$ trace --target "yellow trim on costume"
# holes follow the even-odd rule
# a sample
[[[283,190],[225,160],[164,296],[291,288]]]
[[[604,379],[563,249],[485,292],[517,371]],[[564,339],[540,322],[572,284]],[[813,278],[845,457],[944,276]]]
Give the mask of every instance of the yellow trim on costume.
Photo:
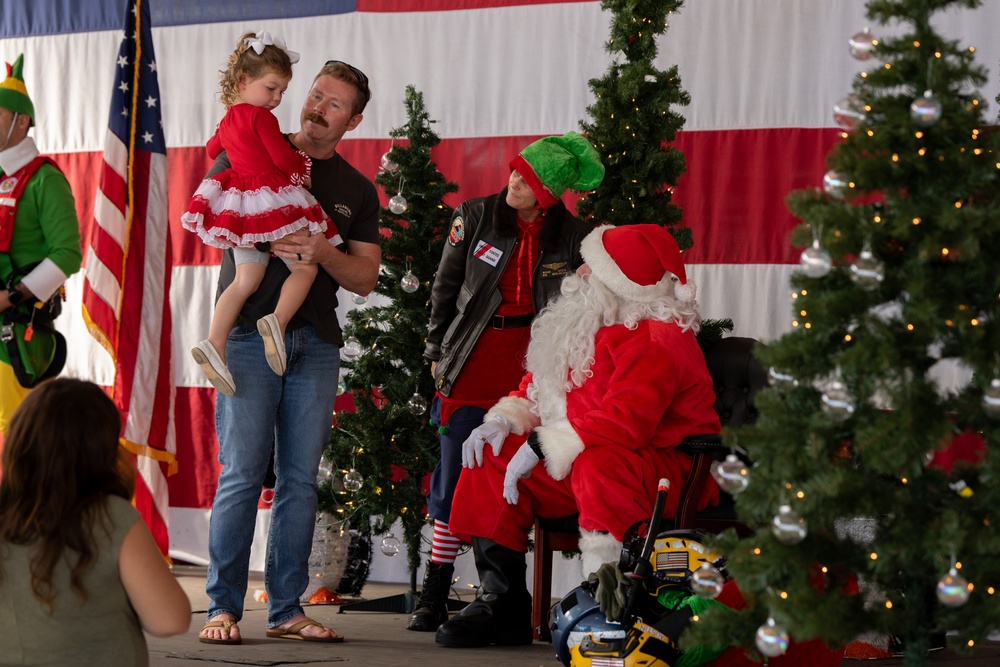
[[[7,89],[15,91],[27,97],[28,95],[26,87],[23,81],[10,77],[1,82],[0,83],[0,89]]]

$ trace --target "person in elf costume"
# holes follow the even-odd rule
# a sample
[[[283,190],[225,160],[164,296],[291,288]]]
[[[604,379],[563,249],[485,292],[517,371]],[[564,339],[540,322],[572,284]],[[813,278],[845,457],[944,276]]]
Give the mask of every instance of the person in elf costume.
[[[7,64],[6,77],[0,84],[0,340],[0,432],[5,431],[8,421],[31,387],[44,379],[58,374],[65,360],[65,341],[51,325],[61,309],[62,286],[68,277],[80,270],[82,259],[80,233],[73,195],[67,179],[51,159],[40,155],[34,140],[27,135],[35,120],[34,107],[22,78],[23,55],[19,55],[13,64]]]
[[[438,390],[430,414],[439,427],[441,454],[431,480],[427,512],[435,521],[431,556],[425,572],[421,596],[407,626],[410,630],[433,631],[447,618],[446,604],[459,543],[448,530],[454,490],[462,468],[462,444],[472,430],[482,424],[485,411],[519,384],[533,318],[558,291],[562,279],[579,265],[579,245],[592,228],[569,213],[560,198],[567,189],[590,190],[600,185],[605,171],[599,156],[588,140],[573,131],[560,136],[547,136],[526,146],[509,164],[511,171],[507,187],[497,194],[468,200],[457,207],[432,288],[430,323],[425,352]]]
[[[584,578],[605,563],[617,563],[626,531],[651,515],[660,477],[679,490],[690,469],[690,457],[675,448],[687,436],[720,432],[712,380],[695,336],[701,322],[693,283],[687,278],[679,247],[667,228],[649,224],[598,227],[583,240],[580,250],[585,263],[562,282],[561,295],[534,320],[520,389],[499,400],[462,446],[465,465],[455,492],[450,524],[452,534],[471,542],[482,587],[480,597],[437,629],[436,643],[452,647],[527,644],[532,642],[531,599],[525,582],[528,535],[536,516],[561,517],[578,513]],[[707,486],[698,508],[718,504],[718,489],[713,480]],[[668,494],[663,517],[676,515],[678,494]]]

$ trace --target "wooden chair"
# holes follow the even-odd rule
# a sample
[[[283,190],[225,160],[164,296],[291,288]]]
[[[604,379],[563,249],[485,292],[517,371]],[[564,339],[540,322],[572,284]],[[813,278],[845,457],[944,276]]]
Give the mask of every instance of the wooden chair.
[[[754,393],[767,385],[767,372],[752,355],[756,340],[742,337],[727,337],[719,340],[706,350],[706,360],[716,395],[715,408],[723,425],[738,428],[755,420],[757,415],[753,402]],[[697,512],[696,504],[709,478],[712,463],[730,452],[718,436],[702,436],[685,440],[680,447],[692,456],[691,470],[681,490],[677,516],[673,521],[665,520],[662,529],[700,529],[714,533],[733,527],[743,535],[750,531],[736,519],[733,496],[720,491],[720,504]],[[537,518],[534,527],[534,578],[532,602],[533,624],[536,640],[551,641],[547,620],[551,597],[553,558],[556,552],[577,550],[579,534],[577,515],[555,519]]]

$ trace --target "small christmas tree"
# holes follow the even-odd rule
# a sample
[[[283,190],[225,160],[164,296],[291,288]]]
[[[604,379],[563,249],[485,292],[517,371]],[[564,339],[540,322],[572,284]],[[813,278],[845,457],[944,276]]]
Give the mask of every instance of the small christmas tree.
[[[676,65],[666,72],[656,69],[657,37],[666,32],[669,15],[681,8],[682,0],[603,0],[602,9],[612,11],[611,34],[606,48],[615,58],[604,77],[590,80],[589,85],[597,99],[587,110],[592,122],[581,122],[582,133],[590,139],[602,157],[606,170],[603,184],[577,202],[579,215],[602,224],[654,223],[668,227],[684,251],[692,246],[691,229],[677,226],[682,217],[680,209],[672,202],[672,189],[685,170],[684,154],[669,145],[684,124],[685,118],[672,110],[673,105],[688,105],[691,99],[682,88]]]
[[[333,468],[333,481],[321,487],[320,508],[349,520],[352,526],[371,526],[375,536],[387,533],[398,518],[403,524],[403,541],[391,534],[382,539],[382,550],[390,554],[404,542],[411,573],[419,566],[420,531],[425,522],[422,478],[433,469],[439,457],[436,431],[428,422],[428,407],[434,394],[433,380],[422,356],[428,327],[430,289],[452,212],[443,197],[458,190],[457,185],[445,180],[429,154],[441,140],[434,132],[420,92],[407,85],[405,100],[409,123],[390,132],[393,139],[407,139],[407,145],[395,144],[382,158],[382,170],[374,180],[390,197],[388,207],[380,212],[380,225],[387,235],[382,245],[382,265],[374,293],[388,300],[384,305],[371,305],[351,311],[345,329],[345,388],[353,391],[356,411],[338,413],[326,454]]]
[[[601,185],[580,199],[577,205],[578,215],[597,224],[623,225],[641,223],[659,224],[668,228],[683,252],[693,246],[691,228],[680,226],[683,211],[672,201],[673,189],[686,169],[684,154],[670,145],[686,120],[672,108],[690,103],[690,96],[683,90],[676,65],[664,72],[654,66],[657,50],[656,38],[666,32],[669,16],[679,10],[683,0],[604,0],[601,7],[612,12],[610,36],[606,49],[615,56],[606,75],[588,82],[597,99],[587,110],[592,122],[581,122],[581,130],[600,153],[606,172]],[[698,337],[700,344],[707,346],[734,328],[731,319],[703,320]]]
[[[880,40],[867,28],[850,38],[851,54],[874,65],[857,77],[852,93],[833,108],[845,137],[832,153],[822,190],[793,192],[788,205],[803,222],[792,237],[806,249],[792,283],[793,331],[759,352],[773,382],[758,398],[759,422],[738,432],[738,441],[756,463],[717,472],[720,485],[737,493],[737,512],[757,533],[740,541],[730,534],[720,543],[732,574],[750,606],[741,614],[707,613],[684,638],[688,643],[735,642],[772,656],[782,653],[788,639],[819,638],[838,646],[866,631],[901,638],[907,666],[923,665],[933,633],[957,632],[949,641],[959,648],[972,647],[1000,625],[1000,535],[995,528],[1000,500],[1000,428],[1000,276],[991,260],[1000,254],[998,164],[995,134],[984,131],[983,106],[973,89],[987,80],[974,62],[974,51],[936,33],[931,20],[936,11],[981,5],[980,0],[871,0],[866,14],[894,35]],[[934,370],[946,359],[972,371],[970,381],[958,388],[938,386]]]

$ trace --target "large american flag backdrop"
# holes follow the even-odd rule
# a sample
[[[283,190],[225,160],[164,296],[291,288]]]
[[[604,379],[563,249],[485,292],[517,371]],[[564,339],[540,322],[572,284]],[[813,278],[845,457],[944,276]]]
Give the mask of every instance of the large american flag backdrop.
[[[303,54],[283,103],[275,112],[283,129],[296,130],[299,109],[314,74],[328,58],[349,61],[371,76],[374,97],[360,126],[341,143],[341,154],[373,178],[390,143],[389,132],[406,121],[403,97],[407,83],[421,90],[442,142],[433,155],[443,173],[462,187],[451,203],[499,190],[508,175],[507,161],[525,144],[541,136],[578,129],[592,98],[587,81],[604,73],[612,56],[604,50],[610,18],[597,1],[477,0],[252,0],[206,3],[201,0],[143,0],[150,3],[167,159],[168,225],[173,248],[170,298],[176,384],[176,475],[168,477],[172,553],[194,561],[206,556],[207,519],[218,472],[213,421],[214,395],[187,352],[208,330],[220,255],[183,230],[177,219],[209,165],[203,147],[225,110],[217,100],[217,76],[242,31],[265,29],[285,37],[289,47]],[[689,0],[660,42],[659,67],[677,65],[692,104],[678,109],[687,122],[675,145],[686,154],[688,170],[675,191],[696,244],[686,257],[705,317],[732,317],[736,334],[771,340],[791,328],[789,276],[796,269],[800,250],[789,245],[788,233],[795,223],[783,203],[791,189],[820,186],[826,155],[838,138],[831,107],[848,93],[856,73],[875,65],[850,58],[847,39],[867,26],[862,0]],[[42,151],[57,158],[72,182],[86,239],[90,238],[112,89],[117,83],[114,64],[121,40],[123,0],[77,0],[69,10],[64,0],[5,0],[0,7],[0,60],[11,61],[23,51],[25,79],[37,111],[35,137]],[[981,98],[995,118],[1000,46],[1000,2],[987,1],[981,9],[952,11],[937,23],[945,35],[977,50],[977,61],[989,70],[990,87]],[[111,357],[88,334],[79,308],[69,305],[59,323],[72,345],[66,373],[114,385]],[[84,279],[78,274],[67,285],[70,300],[80,303]]]

